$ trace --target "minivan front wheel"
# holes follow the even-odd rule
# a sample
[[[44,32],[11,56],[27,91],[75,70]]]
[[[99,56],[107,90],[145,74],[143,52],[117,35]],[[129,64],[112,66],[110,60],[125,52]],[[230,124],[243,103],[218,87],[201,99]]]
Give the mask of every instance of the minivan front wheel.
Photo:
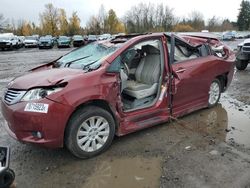
[[[65,142],[66,146],[72,154],[79,158],[87,158],[92,157],[101,153],[105,151],[111,144],[114,137],[115,131],[115,123],[113,118],[111,114],[105,110],[101,108],[93,106],[87,106],[89,107],[84,107],[76,111],[73,115],[69,121],[65,134]]]
[[[217,105],[217,104],[219,101],[221,94],[222,89],[221,87],[221,83],[219,79],[214,79],[211,84],[209,90],[209,96],[208,103],[208,107],[212,107],[216,105]]]

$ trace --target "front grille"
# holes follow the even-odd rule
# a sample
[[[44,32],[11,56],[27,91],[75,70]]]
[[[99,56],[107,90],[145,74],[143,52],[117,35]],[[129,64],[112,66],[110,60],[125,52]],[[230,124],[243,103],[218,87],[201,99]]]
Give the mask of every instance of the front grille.
[[[245,43],[244,46],[250,46],[250,43]]]
[[[26,91],[15,90],[13,89],[8,89],[5,93],[4,97],[4,101],[8,104],[11,105],[16,103],[19,102],[26,92]]]
[[[242,51],[245,52],[250,52],[250,46],[248,47],[243,46]]]

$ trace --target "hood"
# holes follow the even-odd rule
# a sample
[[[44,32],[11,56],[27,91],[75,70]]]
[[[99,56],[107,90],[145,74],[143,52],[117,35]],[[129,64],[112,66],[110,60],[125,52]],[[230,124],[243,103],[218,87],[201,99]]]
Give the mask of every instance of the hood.
[[[38,40],[31,39],[26,39],[25,38],[24,43],[31,43],[29,42],[36,43],[37,41]]]
[[[39,42],[51,42],[53,40],[49,39],[40,39]]]
[[[59,69],[55,68],[54,69],[44,70],[32,72],[17,78],[11,82],[9,83],[8,88],[19,89],[27,90],[28,89],[37,87],[52,86],[61,83],[66,82],[80,75],[83,75],[84,73],[83,71],[78,69],[63,68]]]
[[[11,40],[9,39],[0,39],[0,42],[11,42]]]
[[[245,41],[244,39],[244,45],[246,43],[250,43],[250,39],[246,39]]]
[[[68,39],[58,39],[58,42],[70,42],[70,40]]]

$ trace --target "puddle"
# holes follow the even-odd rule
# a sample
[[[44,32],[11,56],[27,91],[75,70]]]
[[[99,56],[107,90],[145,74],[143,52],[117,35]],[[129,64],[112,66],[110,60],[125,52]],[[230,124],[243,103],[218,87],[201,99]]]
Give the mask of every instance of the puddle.
[[[130,188],[134,187],[139,188],[156,187],[160,187],[161,165],[161,160],[158,158],[142,158],[136,157],[138,158],[124,158],[101,162],[99,165],[97,165],[90,177],[87,178],[86,182],[83,186],[83,188],[115,188],[119,187]]]
[[[250,110],[250,106],[245,105],[238,101],[227,97],[223,97],[220,104],[213,108],[209,109],[202,110],[181,119],[185,124],[186,127],[203,134],[206,133],[228,143],[232,145],[236,144],[243,145],[247,148],[250,148],[250,119],[249,115]]]

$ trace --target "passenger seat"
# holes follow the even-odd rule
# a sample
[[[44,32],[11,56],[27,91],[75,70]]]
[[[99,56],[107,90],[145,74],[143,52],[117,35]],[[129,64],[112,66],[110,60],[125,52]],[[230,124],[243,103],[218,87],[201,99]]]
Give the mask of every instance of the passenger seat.
[[[161,66],[160,54],[160,50],[153,46],[149,45],[144,45],[146,46],[142,46],[142,51],[146,53],[146,56],[142,58],[136,70],[135,76],[136,80],[128,80],[127,85],[127,86],[123,91],[124,93],[137,99],[140,99],[148,97],[156,94],[157,92],[159,82]]]

